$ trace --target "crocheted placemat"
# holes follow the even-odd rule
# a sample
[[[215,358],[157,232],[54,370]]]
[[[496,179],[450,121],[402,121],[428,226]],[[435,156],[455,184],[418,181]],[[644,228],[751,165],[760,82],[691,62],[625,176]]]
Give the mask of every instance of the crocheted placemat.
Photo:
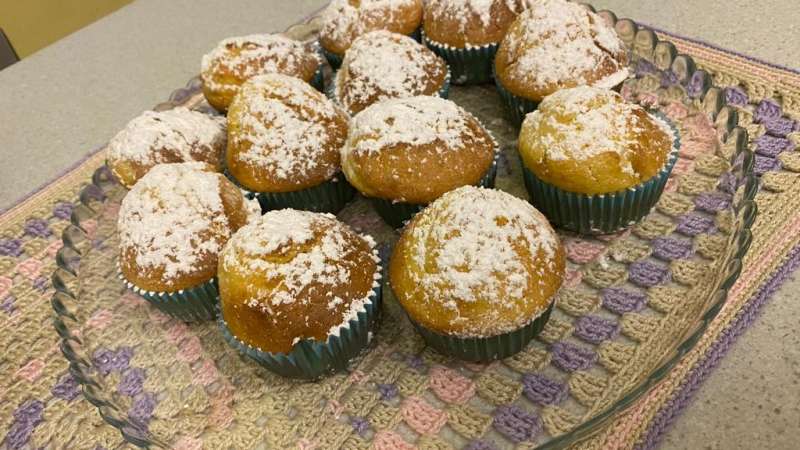
[[[754,314],[789,270],[798,264],[800,252],[794,250],[798,243],[800,188],[796,174],[800,169],[800,153],[793,151],[799,143],[795,118],[800,116],[800,76],[794,72],[674,36],[669,36],[681,51],[692,55],[700,65],[713,74],[717,85],[732,86],[726,92],[729,103],[739,105],[740,124],[747,127],[754,139],[757,169],[762,175],[763,188],[757,198],[761,214],[755,226],[755,235],[741,278],[732,290],[730,299],[701,342],[670,375],[665,381],[634,405],[630,412],[607,427],[606,432],[581,445],[590,448],[613,448],[648,447],[654,445],[669,422],[740,330],[750,322]],[[67,225],[72,205],[80,188],[104,159],[103,153],[95,153],[77,164],[60,178],[0,216],[0,324],[6,332],[0,335],[0,348],[6,349],[0,359],[0,437],[7,448],[45,447],[96,448],[117,448],[124,445],[117,430],[104,423],[93,406],[82,398],[76,381],[66,372],[67,363],[59,354],[56,334],[52,331],[49,274],[54,270],[54,256],[61,244],[60,233]],[[132,356],[123,349],[107,358],[107,364],[126,366]],[[101,315],[93,317],[95,327],[106,326],[111,318]],[[447,382],[449,373],[440,373],[436,376]],[[443,395],[448,395],[447,385],[441,385]],[[428,421],[423,420],[416,424],[423,429]],[[185,442],[187,449],[200,442]],[[386,386],[386,395],[391,395],[392,386]],[[353,422],[354,429],[364,425]]]

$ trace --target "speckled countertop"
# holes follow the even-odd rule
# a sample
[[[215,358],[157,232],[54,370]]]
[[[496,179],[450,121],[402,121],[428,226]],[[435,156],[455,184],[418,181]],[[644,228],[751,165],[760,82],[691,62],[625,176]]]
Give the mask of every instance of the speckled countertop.
[[[162,100],[199,70],[199,56],[224,37],[258,31],[282,29],[325,4],[325,0],[244,0],[224,3],[211,0],[138,0],[0,73],[0,153],[4,161],[0,168],[0,208],[5,207],[58,174],[92,149],[101,145],[131,118]],[[762,317],[741,337],[717,369],[701,387],[694,402],[678,420],[662,444],[664,449],[797,449],[800,438],[800,304],[797,300],[800,280],[792,278],[765,308]],[[783,65],[800,68],[800,8],[795,0],[703,0],[595,0],[595,7],[612,9],[621,17],[629,17],[679,34],[697,38]]]

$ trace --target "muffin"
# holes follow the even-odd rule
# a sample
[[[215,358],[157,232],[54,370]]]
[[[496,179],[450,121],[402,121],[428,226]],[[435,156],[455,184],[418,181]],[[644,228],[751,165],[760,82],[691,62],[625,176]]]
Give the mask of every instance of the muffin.
[[[247,222],[249,209],[239,189],[209,165],[199,162],[157,165],[136,183],[122,200],[118,216],[119,252],[119,269],[121,277],[129,288],[169,315],[187,321],[210,319],[215,316],[217,289],[215,280],[218,256],[230,236]]]
[[[438,95],[446,99],[449,88],[449,73],[445,62],[428,49],[409,37],[399,34],[381,30],[364,34],[355,40],[345,56],[343,63],[335,78],[332,95],[335,101],[351,114],[356,114],[372,104],[392,98],[403,98],[421,95]]]
[[[464,185],[494,186],[496,143],[490,134],[475,117],[451,101],[432,96],[418,96],[402,99],[394,99],[372,105],[352,118],[346,143],[342,148],[342,169],[349,182],[364,195],[370,198],[379,214],[392,226],[398,227],[420,209],[446,192]]]
[[[526,185],[534,204],[557,226],[583,233],[609,233],[631,225],[646,215],[659,198],[677,157],[678,134],[665,117],[651,115],[639,105],[628,103],[617,92],[595,87],[581,86],[559,91],[545,98],[537,110],[528,115],[522,125],[519,138],[519,150],[522,160]]]
[[[509,29],[498,50],[495,60],[495,79],[498,90],[506,103],[515,123],[520,124],[526,113],[532,111],[543,98],[560,89],[584,85],[611,88],[622,83],[628,76],[628,60],[626,48],[614,30],[602,18],[580,5],[562,0],[539,0],[532,3],[526,11],[521,13]]]
[[[520,351],[541,330],[548,319],[555,296],[563,281],[565,270],[565,253],[559,239],[544,216],[524,200],[498,190],[466,186],[447,193],[416,215],[405,228],[394,250],[390,264],[390,284],[397,299],[415,326],[429,345],[448,356],[481,362],[508,357]]]
[[[322,15],[322,24],[319,36],[320,45],[330,65],[336,70],[341,65],[344,55],[356,38],[371,31],[384,30],[406,35],[415,35],[422,21],[423,0],[332,0]]]
[[[268,74],[254,77],[244,83],[231,104],[228,116],[228,143],[226,155],[226,170],[236,183],[256,197],[264,210],[292,208],[336,213],[354,194],[354,190],[340,175],[340,149],[344,144],[348,130],[348,115],[330,100],[300,79],[280,74]]]
[[[370,237],[360,235],[331,215],[290,209],[269,212],[239,230],[223,249],[218,273],[220,293],[221,315],[220,324],[229,343],[269,369],[285,376],[312,379],[346,368],[347,362],[366,347],[380,304],[380,287],[381,269],[375,243]]]
[[[222,41],[209,53],[203,56],[201,66],[202,91],[209,104],[221,112],[225,112],[242,84],[253,76],[270,73],[278,73],[296,77],[315,86],[319,90],[323,89],[322,69],[320,56],[304,43],[279,34],[256,34],[245,36],[228,38]]]
[[[152,168],[158,164],[197,161],[208,163],[218,172],[221,167],[222,157],[226,144],[226,133],[225,118],[212,116],[182,107],[178,107],[173,109],[159,112],[147,111],[129,122],[108,144],[107,157],[107,165],[122,184],[130,188]]]
[[[510,25],[531,0],[428,0],[424,10],[422,35],[423,43],[446,60],[451,70],[454,84],[472,84],[483,83],[491,80],[492,62],[500,42],[504,37]]]

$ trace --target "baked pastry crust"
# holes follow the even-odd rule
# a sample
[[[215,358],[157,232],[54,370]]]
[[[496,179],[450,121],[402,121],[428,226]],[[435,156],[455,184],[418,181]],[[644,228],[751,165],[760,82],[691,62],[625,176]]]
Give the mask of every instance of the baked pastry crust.
[[[212,116],[182,107],[177,107],[173,109],[159,112],[147,111],[132,120],[109,141],[107,155],[107,163],[114,174],[123,185],[130,188],[153,167],[158,164],[200,161],[210,165],[217,171],[221,169],[222,157],[226,144],[226,131],[225,118]]]
[[[448,74],[447,63],[434,53],[408,36],[381,30],[365,34],[356,39],[348,51],[336,76],[334,87],[334,98],[351,114],[356,114],[372,104],[394,98],[402,98],[420,95],[437,95],[444,85]]]
[[[313,339],[323,342],[356,315],[370,295],[379,277],[377,253],[373,239],[358,234],[331,215],[286,209],[269,212],[238,231],[223,249],[218,275],[221,309],[228,328],[235,337],[246,344],[266,352],[289,353],[299,339]]]
[[[333,0],[322,14],[323,23],[319,35],[319,40],[322,47],[328,51],[342,57],[356,38],[370,31],[385,30],[406,35],[411,34],[419,28],[422,20],[423,9],[422,0]]]
[[[519,140],[519,149],[524,164],[539,178],[564,190],[586,194],[611,193],[637,185],[655,176],[666,164],[674,144],[674,135],[668,124],[644,110],[641,106],[626,102],[618,93],[605,89],[583,86],[559,91],[545,98],[539,105],[538,110],[528,114],[522,125]]]
[[[254,77],[244,83],[231,105],[228,117],[228,145],[226,155],[227,170],[244,188],[257,192],[291,192],[315,186],[334,177],[340,170],[340,150],[346,139],[348,128],[348,116],[329,99],[306,83],[296,78],[278,74],[268,74]]]
[[[269,73],[279,73],[296,77],[309,83],[319,68],[321,60],[318,54],[304,43],[279,34],[255,34],[246,36],[226,38],[222,41],[209,53],[203,56],[201,67],[202,90],[209,104],[219,111],[225,112],[244,81],[254,76]]]
[[[496,144],[489,133],[474,116],[451,101],[432,96],[418,96],[409,98],[390,100],[370,106],[352,119],[347,141],[342,150],[342,168],[349,182],[366,196],[417,204],[426,204],[458,186],[477,184],[491,167],[496,151]]]
[[[516,18],[499,47],[495,61],[496,76],[503,86],[513,94],[534,101],[539,101],[556,90],[583,85],[611,88],[625,80],[628,74],[628,60],[626,48],[614,30],[599,16],[578,4],[561,0],[538,0]]]
[[[230,236],[248,221],[248,208],[240,190],[222,175],[203,163],[159,164],[142,178],[123,199],[119,212],[118,225],[120,240],[120,270],[125,279],[141,289],[153,292],[172,292],[196,286],[211,280],[216,275],[218,255]]]
[[[499,43],[506,34],[509,27],[530,0],[428,0],[424,10],[423,29],[427,38],[437,43],[457,48],[476,47]]]
[[[548,308],[562,283],[565,269],[565,254],[559,239],[544,216],[527,202],[502,191],[466,186],[447,193],[416,215],[405,228],[394,250],[390,265],[390,284],[398,300],[413,321],[432,331],[464,338],[493,336],[514,331],[526,325],[539,316]]]

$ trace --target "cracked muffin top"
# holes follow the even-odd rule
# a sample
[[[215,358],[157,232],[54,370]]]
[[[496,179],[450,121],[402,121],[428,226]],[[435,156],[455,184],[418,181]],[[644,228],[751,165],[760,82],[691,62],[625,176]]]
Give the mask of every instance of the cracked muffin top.
[[[519,138],[519,149],[524,165],[540,179],[568,191],[592,195],[614,192],[632,187],[653,177],[664,167],[674,146],[674,134],[669,125],[663,120],[650,114],[639,105],[625,102],[621,95],[609,90],[595,87],[582,86],[556,92],[542,100],[537,110],[527,115],[522,125]]]
[[[421,24],[423,12],[422,0],[332,0],[322,15],[322,27],[319,35],[320,45],[326,50],[342,57],[356,38],[371,31],[384,30],[406,35],[413,33]]]
[[[505,88],[515,95],[537,101],[558,90],[583,85],[587,85],[610,88],[624,81],[628,76],[626,48],[614,30],[600,17],[580,5],[562,0],[538,0],[529,4],[529,9],[520,14],[509,29],[498,50],[495,61],[496,75]]]
[[[355,40],[345,57],[334,81],[334,99],[351,114],[355,114],[376,103],[394,98],[405,98],[420,95],[438,95],[447,80],[448,70],[446,63],[432,51],[407,36],[382,30],[366,33]]]
[[[427,38],[440,46],[445,45],[457,48],[479,47],[498,43],[502,40],[511,24],[520,12],[524,10],[529,4],[538,0],[428,0],[425,6],[423,18],[423,29]]]

